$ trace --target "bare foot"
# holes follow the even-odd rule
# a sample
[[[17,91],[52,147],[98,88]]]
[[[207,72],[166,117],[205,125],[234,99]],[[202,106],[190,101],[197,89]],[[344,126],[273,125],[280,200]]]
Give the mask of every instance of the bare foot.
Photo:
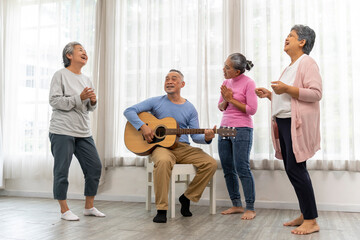
[[[297,218],[291,221],[284,223],[283,226],[300,226],[304,221],[303,215],[301,214],[302,215]]]
[[[256,212],[254,211],[248,210],[242,215],[241,219],[246,220],[251,220],[255,218],[256,214]]]
[[[320,229],[319,225],[317,224],[316,219],[311,219],[313,220],[304,220],[302,224],[298,227],[290,232],[294,233],[293,234],[303,235],[310,234],[316,232],[318,232]]]
[[[244,208],[242,207],[234,207],[236,206],[232,207],[220,213],[223,215],[233,214],[242,213],[244,212]]]

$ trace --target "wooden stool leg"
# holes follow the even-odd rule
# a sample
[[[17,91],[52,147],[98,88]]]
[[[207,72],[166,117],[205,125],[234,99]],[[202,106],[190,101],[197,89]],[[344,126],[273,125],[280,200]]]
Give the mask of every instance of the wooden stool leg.
[[[147,175],[147,188],[146,205],[146,210],[149,211],[151,210],[151,204],[152,188],[153,184],[152,177],[152,172],[148,172]]]
[[[210,208],[210,214],[216,214],[216,185],[215,181],[216,177],[214,173],[214,176],[211,178],[210,183],[210,194],[209,199],[210,201],[209,200]]]

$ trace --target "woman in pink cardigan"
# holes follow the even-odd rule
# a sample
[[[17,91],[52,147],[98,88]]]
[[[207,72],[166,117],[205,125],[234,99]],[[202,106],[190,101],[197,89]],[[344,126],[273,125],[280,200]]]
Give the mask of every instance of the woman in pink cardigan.
[[[295,25],[291,30],[285,41],[284,51],[291,57],[291,63],[283,72],[278,81],[273,81],[271,86],[275,94],[264,88],[256,88],[255,91],[258,97],[263,98],[267,98],[271,101],[272,111],[272,138],[274,147],[276,152],[275,156],[279,159],[283,159],[286,172],[295,190],[300,205],[301,215],[297,218],[289,222],[284,223],[284,226],[299,226],[291,231],[292,233],[301,235],[316,232],[320,230],[316,220],[318,216],[314,193],[310,177],[306,167],[306,160],[313,156],[320,147],[320,111],[319,102],[322,96],[322,82],[318,67],[316,63],[312,58],[308,56],[313,47],[315,40],[315,32],[307,26],[299,25]]]

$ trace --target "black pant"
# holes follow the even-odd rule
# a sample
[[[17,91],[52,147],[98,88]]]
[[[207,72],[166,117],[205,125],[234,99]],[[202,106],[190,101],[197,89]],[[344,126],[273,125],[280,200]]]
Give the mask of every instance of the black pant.
[[[314,193],[310,177],[306,167],[306,162],[297,163],[295,156],[293,152],[291,134],[291,118],[287,118],[283,119],[279,118],[276,118],[277,126],[278,124],[280,145],[285,169],[289,179],[294,187],[299,203],[300,209],[305,219],[314,219],[318,217],[317,209],[315,199]]]

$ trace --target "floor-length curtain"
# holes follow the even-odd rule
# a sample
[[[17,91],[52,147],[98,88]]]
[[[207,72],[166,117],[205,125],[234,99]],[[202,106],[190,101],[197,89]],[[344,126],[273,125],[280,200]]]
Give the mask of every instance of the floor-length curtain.
[[[360,60],[358,56],[360,52],[358,41],[360,34],[358,30],[358,14],[360,10],[360,4],[354,0],[326,0],[316,1],[276,0],[272,1],[260,0],[246,1],[246,27],[246,34],[242,35],[241,40],[246,42],[245,54],[256,64],[250,74],[255,80],[258,86],[270,87],[270,82],[278,79],[282,71],[291,62],[288,56],[283,50],[285,39],[294,24],[306,24],[315,30],[317,36],[313,50],[310,54],[318,63],[323,81],[323,97],[321,101],[321,150],[308,163],[309,169],[330,170],[341,170],[360,171],[360,165],[360,131],[360,117],[359,113],[360,107],[360,97],[357,92],[360,86],[359,80],[360,72]],[[269,159],[273,159],[272,154],[272,146],[269,142],[270,103],[265,100],[260,100],[259,109],[254,118],[255,132],[253,158],[255,167],[266,168],[264,164],[269,165],[271,169],[277,168],[273,163],[269,164]]]
[[[199,112],[201,128],[209,128],[219,123],[220,113],[217,109],[217,100],[219,96],[219,87],[223,79],[222,74],[223,53],[222,44],[222,1],[198,0],[200,1],[185,0],[181,1],[171,0],[154,1],[140,0],[110,1],[98,1],[97,40],[98,64],[94,69],[97,73],[96,81],[99,91],[99,101],[103,109],[99,111],[95,121],[97,132],[97,144],[100,152],[105,161],[105,166],[132,165],[143,165],[143,160],[127,150],[124,143],[124,128],[126,120],[122,113],[126,108],[147,98],[164,94],[163,85],[165,77],[169,70],[173,68],[181,70],[185,76],[184,80],[186,84],[182,92],[183,96],[195,105]],[[204,148],[211,154],[217,152],[215,143]]]
[[[224,14],[224,59],[229,55],[236,52],[242,53],[247,59],[252,61],[255,66],[250,72],[246,72],[245,74],[252,77],[258,86],[259,84],[259,80],[253,77],[256,71],[262,73],[272,66],[267,66],[266,57],[265,55],[258,59],[255,58],[252,49],[254,48],[253,44],[257,41],[250,40],[249,35],[253,35],[253,29],[248,25],[252,25],[255,20],[249,16],[253,10],[253,5],[245,0],[224,0],[224,10],[227,14]],[[258,101],[258,112],[252,117],[254,121],[254,141],[251,153],[251,167],[257,169],[283,169],[282,161],[275,159],[274,154],[273,147],[270,136],[270,122],[268,117],[270,113],[270,110],[266,102]],[[255,48],[261,48],[257,44]]]
[[[4,33],[5,33],[4,29],[4,25],[5,5],[3,1],[0,1],[0,188],[4,187],[3,176],[3,147],[2,142],[3,136],[2,131],[3,127],[2,120],[3,113],[4,91],[4,53],[3,55],[4,49]]]
[[[83,70],[85,74],[91,77],[93,44],[94,36],[95,6],[96,0],[8,0],[4,1],[6,7],[5,22],[4,35],[4,74],[3,84],[4,95],[1,104],[3,109],[1,115],[3,129],[3,147],[5,178],[38,178],[51,179],[53,162],[49,144],[48,132],[51,110],[48,100],[50,82],[54,73],[63,67],[62,62],[62,49],[69,41],[77,41],[82,43],[87,51],[89,56],[88,64]],[[78,169],[76,174],[70,174],[80,181],[84,181]],[[78,168],[79,164],[74,164]]]
[[[278,79],[282,71],[290,62],[289,57],[283,51],[284,41],[292,26],[299,23],[308,25],[314,29],[317,35],[314,48],[310,55],[318,62],[323,80],[323,98],[321,102],[321,150],[308,163],[309,169],[360,171],[360,95],[356,93],[360,87],[360,61],[358,57],[360,52],[358,24],[359,2],[354,0],[324,0],[314,1],[276,0],[272,1],[260,0],[120,0],[2,0],[0,4],[1,16],[0,35],[0,82],[1,86],[0,125],[3,146],[4,170],[5,178],[45,177],[50,180],[53,161],[50,151],[48,136],[48,127],[51,111],[48,101],[48,89],[52,75],[62,67],[61,52],[66,43],[76,40],[83,44],[89,55],[89,61],[83,70],[85,74],[94,78],[99,105],[92,118],[93,133],[104,166],[142,166],[144,161],[127,150],[124,143],[124,128],[126,120],[122,113],[128,107],[150,97],[164,94],[163,85],[165,76],[172,67],[184,72],[186,85],[181,94],[194,104],[199,113],[200,127],[209,128],[220,124],[222,113],[216,108],[220,92],[219,88],[223,80],[223,62],[230,53],[241,52],[256,65],[246,74],[253,78],[258,86],[270,87],[270,82]],[[283,169],[282,161],[275,159],[270,134],[270,103],[266,100],[259,100],[258,110],[254,117],[254,142],[251,154],[251,166],[256,169]],[[216,138],[211,145],[201,146],[216,159],[218,159]],[[72,176],[82,181],[81,169],[77,169]]]

